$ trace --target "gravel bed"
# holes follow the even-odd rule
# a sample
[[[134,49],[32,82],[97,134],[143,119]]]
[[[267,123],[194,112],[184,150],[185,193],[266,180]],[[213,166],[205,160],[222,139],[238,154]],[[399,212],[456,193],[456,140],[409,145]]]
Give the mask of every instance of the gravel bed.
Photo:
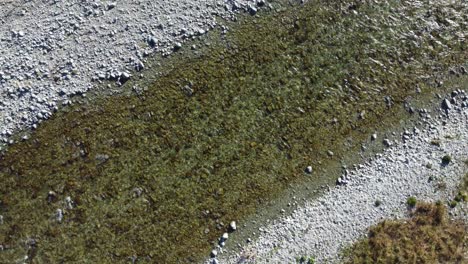
[[[65,1],[39,1],[18,0],[0,2],[0,142],[12,144],[11,135],[20,130],[31,127],[35,128],[39,122],[49,118],[58,108],[60,104],[70,104],[69,98],[73,95],[81,95],[105,81],[110,81],[121,84],[145,68],[145,61],[148,56],[156,52],[167,55],[181,47],[185,41],[204,34],[219,25],[220,21],[233,18],[237,10],[244,10],[254,14],[259,6],[266,5],[264,0],[183,0],[161,1],[142,0],[90,1],[69,0]]]
[[[402,218],[408,211],[406,202],[408,197],[415,196],[418,200],[431,201],[448,201],[453,198],[463,175],[468,172],[466,161],[468,160],[468,99],[466,93],[460,92],[452,98],[447,98],[440,103],[446,110],[432,114],[438,117],[422,113],[421,118],[425,125],[420,129],[416,128],[403,132],[401,141],[392,143],[386,150],[355,169],[347,171],[340,179],[341,183],[318,199],[311,201],[298,208],[290,215],[280,217],[267,226],[259,229],[259,238],[251,242],[246,241],[239,252],[226,252],[218,255],[216,262],[211,258],[210,263],[284,263],[295,263],[296,258],[303,256],[313,256],[318,263],[336,262],[341,250],[364,235],[368,227],[378,223],[383,219]],[[466,210],[455,209],[450,211],[451,217],[460,217],[467,220]],[[451,156],[450,164],[443,164],[442,160],[445,155]],[[376,201],[381,201],[380,207],[375,205]],[[385,140],[377,135],[377,140]]]

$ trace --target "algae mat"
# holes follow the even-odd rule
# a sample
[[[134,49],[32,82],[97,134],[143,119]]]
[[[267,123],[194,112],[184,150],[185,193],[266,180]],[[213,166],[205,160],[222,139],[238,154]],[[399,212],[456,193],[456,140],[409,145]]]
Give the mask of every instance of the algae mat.
[[[140,93],[98,98],[64,109],[39,127],[28,140],[12,145],[0,159],[0,214],[4,217],[0,229],[0,263],[8,263],[27,258],[30,263],[121,263],[135,261],[139,263],[189,263],[199,261],[205,256],[231,220],[241,221],[293,183],[307,182],[313,186],[313,180],[328,176],[316,172],[324,161],[344,157],[343,144],[358,145],[382,120],[397,121],[400,117],[394,115],[393,106],[404,104],[406,99],[435,89],[433,76],[448,70],[450,66],[466,63],[467,4],[436,2],[429,4],[416,1],[384,1],[380,3],[341,1],[313,1],[301,7],[293,7],[251,18],[241,19],[226,36],[201,57],[176,61],[171,69]],[[310,164],[315,168],[311,175],[304,174],[304,168]],[[63,219],[57,222],[56,209],[63,209]]]

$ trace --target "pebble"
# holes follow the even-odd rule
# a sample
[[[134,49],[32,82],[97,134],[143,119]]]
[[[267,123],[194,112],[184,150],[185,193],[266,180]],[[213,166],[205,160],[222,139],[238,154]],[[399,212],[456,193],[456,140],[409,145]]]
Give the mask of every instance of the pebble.
[[[313,170],[312,166],[307,166],[305,170],[305,171],[307,174],[311,174]]]

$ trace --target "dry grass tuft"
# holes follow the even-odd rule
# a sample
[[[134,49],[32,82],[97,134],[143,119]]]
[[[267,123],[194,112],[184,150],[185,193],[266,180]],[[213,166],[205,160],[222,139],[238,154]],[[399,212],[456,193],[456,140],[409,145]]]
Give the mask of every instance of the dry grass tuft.
[[[457,221],[452,221],[447,218],[446,208],[440,204],[435,204],[421,203],[415,208],[410,219],[406,221],[392,221],[386,220],[373,227],[370,228],[368,238],[362,240],[355,244],[346,255],[346,263],[466,263],[467,259],[464,255],[466,251],[466,226],[463,222]]]

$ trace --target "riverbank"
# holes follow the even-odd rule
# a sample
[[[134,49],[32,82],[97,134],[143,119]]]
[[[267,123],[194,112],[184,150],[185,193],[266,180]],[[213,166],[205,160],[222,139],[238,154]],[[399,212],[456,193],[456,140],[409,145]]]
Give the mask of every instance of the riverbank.
[[[202,37],[215,28],[223,28],[226,21],[235,20],[237,13],[256,11],[266,4],[261,0],[258,5],[252,1],[238,0],[220,2],[208,1],[177,0],[179,1],[100,1],[88,2],[66,1],[43,2],[23,1],[1,1],[0,7],[0,152],[5,144],[11,144],[16,141],[10,136],[21,131],[37,127],[42,122],[49,119],[60,107],[71,103],[70,97],[79,96],[103,87],[111,92],[120,90],[120,85],[137,76],[148,67],[147,62],[149,58],[159,55],[167,56],[178,50],[186,42]]]
[[[385,219],[401,219],[408,215],[407,199],[413,197],[420,201],[434,202],[440,201],[448,207],[457,194],[463,178],[468,171],[468,109],[465,102],[465,107],[456,106],[449,110],[435,110],[429,119],[420,117],[427,124],[420,129],[409,129],[400,136],[404,139],[392,141],[392,146],[354,169],[350,169],[346,177],[349,182],[345,185],[338,185],[318,199],[313,199],[298,207],[290,214],[278,218],[258,230],[259,237],[250,243],[244,242],[241,251],[228,252],[219,258],[221,263],[294,263],[298,258],[308,256],[313,258],[319,263],[339,263],[341,252],[366,233],[367,228]],[[462,203],[449,211],[452,218],[468,221],[466,204]],[[466,93],[461,93],[461,98],[454,97],[456,101],[467,102]],[[444,161],[444,157],[451,157],[449,162]]]

